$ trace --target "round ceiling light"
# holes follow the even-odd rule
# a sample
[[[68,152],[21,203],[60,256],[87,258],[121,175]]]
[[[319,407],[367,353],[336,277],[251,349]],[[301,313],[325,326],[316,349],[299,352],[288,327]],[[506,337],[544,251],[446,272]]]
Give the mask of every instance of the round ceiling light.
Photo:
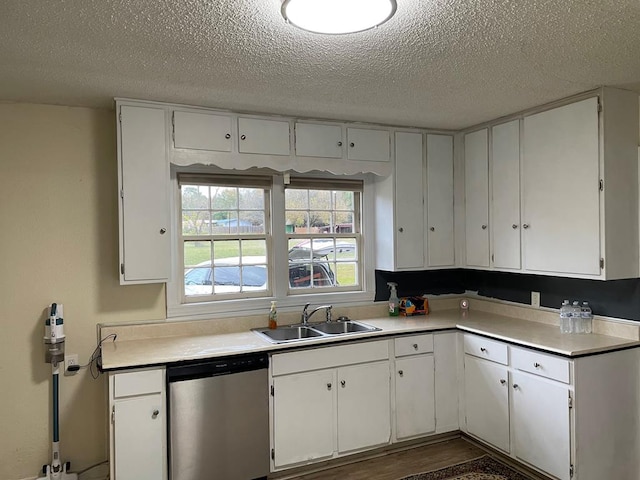
[[[283,0],[281,11],[285,20],[299,28],[315,33],[332,34],[343,34],[359,32],[378,26],[390,19],[397,9],[396,0]]]

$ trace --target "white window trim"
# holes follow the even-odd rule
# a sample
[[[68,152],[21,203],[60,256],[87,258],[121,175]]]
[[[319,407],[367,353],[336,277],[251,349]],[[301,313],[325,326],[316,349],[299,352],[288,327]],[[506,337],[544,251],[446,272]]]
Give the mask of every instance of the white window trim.
[[[167,318],[174,320],[188,320],[229,317],[230,315],[245,316],[263,314],[267,315],[271,301],[276,300],[280,311],[297,311],[306,303],[316,304],[349,305],[364,305],[372,303],[375,297],[374,222],[374,213],[373,209],[375,193],[374,181],[370,173],[349,177],[363,181],[361,220],[362,220],[362,245],[361,258],[363,275],[361,291],[315,293],[287,295],[288,261],[287,243],[274,241],[272,251],[274,266],[272,296],[256,298],[234,299],[195,303],[182,303],[183,277],[178,246],[179,242],[177,228],[171,228],[171,276],[166,286]],[[178,209],[180,200],[177,176],[177,168],[172,167],[170,180],[171,218],[172,225],[178,225]],[[271,195],[272,205],[284,205],[284,182],[282,174],[274,174]],[[285,231],[285,220],[284,215],[275,214],[272,207],[272,234]],[[305,174],[305,176],[316,176],[320,178],[336,178],[330,175],[315,175]],[[204,173],[212,169],[202,169]]]

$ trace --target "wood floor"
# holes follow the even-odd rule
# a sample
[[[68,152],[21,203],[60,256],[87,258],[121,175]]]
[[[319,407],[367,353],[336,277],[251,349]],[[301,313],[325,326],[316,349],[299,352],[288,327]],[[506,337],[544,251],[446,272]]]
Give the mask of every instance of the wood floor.
[[[395,480],[409,475],[437,469],[463,462],[484,455],[485,451],[461,438],[460,438],[389,454],[383,456],[333,468],[323,471],[290,478],[298,480]]]

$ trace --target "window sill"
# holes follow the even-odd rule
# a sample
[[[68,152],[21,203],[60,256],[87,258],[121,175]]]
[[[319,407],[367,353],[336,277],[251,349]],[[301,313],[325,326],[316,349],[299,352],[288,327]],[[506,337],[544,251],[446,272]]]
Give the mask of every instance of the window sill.
[[[301,310],[305,303],[309,303],[313,305],[330,304],[334,306],[350,306],[366,304],[371,304],[374,300],[374,292],[363,291],[365,292],[335,292],[323,294],[298,295],[282,298],[268,297],[243,299],[185,304],[167,305],[167,318],[173,320],[192,320],[216,318],[227,318],[231,316],[247,316],[264,314],[266,318],[272,301],[277,300],[278,311],[294,311]]]

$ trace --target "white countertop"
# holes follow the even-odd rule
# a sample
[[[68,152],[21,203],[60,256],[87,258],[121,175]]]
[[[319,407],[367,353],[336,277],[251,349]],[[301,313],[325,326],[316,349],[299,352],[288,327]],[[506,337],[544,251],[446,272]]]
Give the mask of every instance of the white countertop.
[[[166,364],[180,361],[212,358],[234,354],[291,349],[385,336],[453,329],[476,333],[512,343],[571,357],[603,352],[640,345],[639,340],[594,334],[561,334],[557,326],[479,311],[461,312],[457,309],[432,312],[426,316],[402,317],[386,317],[357,320],[382,329],[380,331],[349,335],[326,337],[289,343],[273,344],[252,331],[236,333],[197,335],[188,335],[109,342],[105,342],[102,347],[102,368],[106,370]]]

